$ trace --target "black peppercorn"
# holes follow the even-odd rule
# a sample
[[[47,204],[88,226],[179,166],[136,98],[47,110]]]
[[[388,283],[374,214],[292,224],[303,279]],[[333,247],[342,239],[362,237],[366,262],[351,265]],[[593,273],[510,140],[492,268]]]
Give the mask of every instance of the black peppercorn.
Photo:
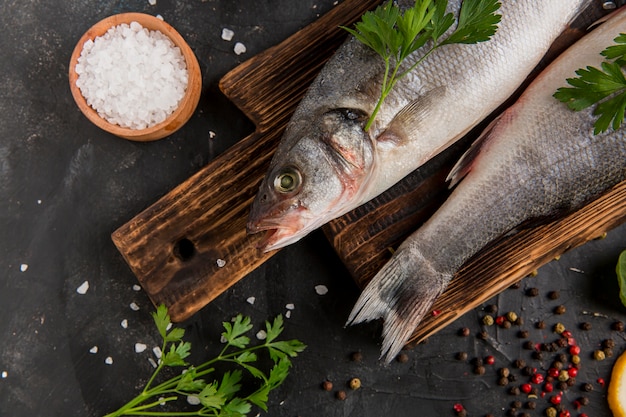
[[[476,366],[474,369],[474,373],[478,375],[484,375],[486,371],[485,367],[481,365],[480,366]]]
[[[510,387],[512,388],[508,392],[512,395],[518,395],[520,394],[520,390],[519,387],[515,386],[514,387]]]
[[[518,326],[522,326],[524,323],[524,319],[520,316],[518,316],[514,322],[515,325]]]
[[[471,332],[469,328],[465,327],[464,327],[460,329],[459,328],[458,334],[461,336],[465,337],[469,336]]]
[[[582,396],[584,397],[579,398],[579,402],[582,406],[586,406],[588,405],[590,401],[588,397]]]
[[[534,297],[538,295],[539,293],[539,289],[534,287],[532,288],[527,289],[526,294],[526,295],[530,297]]]
[[[534,351],[532,355],[534,359],[539,360],[543,360],[543,352],[539,351]]]
[[[563,381],[559,381],[557,385],[557,388],[562,391],[563,391],[567,390],[568,386],[567,382]]]
[[[357,352],[353,352],[350,357],[353,362],[361,362],[363,358],[363,356],[361,352],[359,351],[355,351]]]
[[[457,352],[455,356],[457,360],[459,360],[463,361],[467,360],[468,354],[465,352]]]
[[[325,380],[321,385],[323,390],[327,391],[331,391],[333,387],[333,383],[331,381],[327,380]]]
[[[409,359],[408,355],[405,353],[400,353],[397,357],[397,361],[400,363],[407,363]]]
[[[507,377],[501,377],[500,379],[499,377],[498,384],[500,386],[504,386],[508,385],[509,381]]]
[[[566,311],[566,307],[563,305],[559,305],[554,308],[554,313],[560,315],[565,313]]]
[[[514,408],[518,409],[522,407],[522,405],[521,401],[517,400],[516,400],[511,403],[511,407]]]
[[[498,309],[497,305],[493,304],[492,304],[485,307],[485,311],[490,314],[494,314],[497,313]]]
[[[521,281],[520,283],[519,281],[515,283],[510,286],[511,289],[519,289],[521,286]]]
[[[509,408],[511,409],[508,409],[506,415],[509,417],[516,417],[517,415],[517,409],[513,408]]]
[[[346,399],[347,395],[345,391],[343,390],[339,390],[341,391],[337,391],[335,395],[337,399],[342,401]]]
[[[526,341],[525,343],[524,341],[523,348],[526,350],[532,350],[534,349],[534,345],[532,341]]]
[[[528,401],[525,406],[528,409],[532,410],[536,409],[536,403],[533,401]]]
[[[615,343],[613,339],[605,339],[602,343],[602,347],[605,348],[611,348],[615,347]]]
[[[502,324],[502,327],[506,329],[509,329],[511,326],[512,325],[510,321],[509,320],[505,320]]]
[[[517,334],[518,337],[524,339],[529,337],[529,332],[526,330],[520,330]]]
[[[590,383],[584,383],[581,388],[584,392],[589,392],[593,391],[593,385]]]
[[[580,329],[587,331],[592,329],[592,327],[591,323],[587,322],[584,322],[580,324]]]
[[[624,331],[624,323],[620,321],[616,321],[611,325],[611,329],[615,331]]]
[[[604,350],[603,348],[604,355],[605,353],[605,358],[609,358],[613,356],[613,349],[609,348],[605,348]]]
[[[518,369],[521,369],[525,367],[526,366],[526,362],[522,359],[517,359],[513,362],[513,366]]]
[[[540,329],[545,329],[546,326],[544,321],[541,321],[537,322],[535,326],[537,327],[535,328],[542,330]]]
[[[559,298],[560,296],[559,292],[555,290],[548,292],[548,298],[552,300],[555,300]]]
[[[510,370],[507,368],[500,368],[499,371],[498,370],[500,376],[506,378],[510,375]]]
[[[527,366],[523,368],[522,373],[525,376],[530,376],[534,374],[535,372],[535,371],[531,366]]]
[[[562,353],[557,356],[557,360],[563,363],[566,363],[568,360],[568,356],[566,354]]]
[[[482,340],[487,340],[488,338],[488,332],[486,331],[482,331],[477,335],[477,337]]]
[[[561,348],[563,348],[567,347],[569,343],[568,342],[567,338],[561,338],[556,341],[556,345]]]

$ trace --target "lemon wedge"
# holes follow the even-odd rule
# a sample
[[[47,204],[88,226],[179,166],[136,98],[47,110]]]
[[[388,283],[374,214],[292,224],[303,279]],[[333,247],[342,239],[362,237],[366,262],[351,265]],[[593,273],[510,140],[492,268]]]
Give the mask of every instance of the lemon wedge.
[[[614,365],[609,383],[608,392],[608,403],[614,417],[626,417],[626,350],[618,358]]]

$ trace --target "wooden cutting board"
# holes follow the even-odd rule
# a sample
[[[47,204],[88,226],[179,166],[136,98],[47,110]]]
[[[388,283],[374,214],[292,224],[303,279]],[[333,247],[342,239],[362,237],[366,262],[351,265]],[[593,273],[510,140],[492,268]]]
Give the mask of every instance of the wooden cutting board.
[[[167,304],[173,320],[180,321],[189,317],[275,254],[256,251],[259,235],[247,236],[245,229],[249,208],[286,124],[308,85],[346,36],[338,25],[349,25],[381,0],[345,0],[317,21],[276,46],[248,60],[223,77],[219,87],[257,126],[256,132],[245,138],[121,227],[112,234],[113,241],[153,302]],[[417,342],[432,334],[469,310],[479,305],[567,250],[597,237],[626,220],[626,182],[578,212],[557,221],[524,231],[493,243],[465,265],[433,308],[440,313],[426,318],[416,331],[411,341]],[[436,158],[381,196],[325,226],[324,232],[359,286],[363,287],[390,256],[390,249],[395,247],[433,212],[448,194],[444,179],[450,167],[479,130],[478,127],[464,140]],[[583,34],[573,29],[561,38],[547,57],[546,61]],[[603,12],[594,9],[594,16]]]

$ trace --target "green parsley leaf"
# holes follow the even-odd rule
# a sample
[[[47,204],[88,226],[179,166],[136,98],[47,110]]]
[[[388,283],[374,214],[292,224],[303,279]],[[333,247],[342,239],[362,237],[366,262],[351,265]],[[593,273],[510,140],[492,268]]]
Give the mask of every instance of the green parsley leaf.
[[[173,328],[165,337],[165,342],[177,342],[181,341],[184,336],[185,330],[181,328]]]
[[[186,372],[184,372],[181,378],[175,388],[180,391],[185,392],[195,393],[203,390],[207,383],[202,379],[196,379],[196,371],[194,367],[190,367]]]
[[[222,408],[222,409],[225,416],[233,417],[246,416],[251,410],[251,404],[243,399],[235,397]]]
[[[500,17],[496,12],[500,6],[499,0],[463,0],[456,29],[445,40],[439,41],[454,23],[454,16],[450,13],[445,13],[448,0],[416,0],[415,5],[401,13],[399,8],[391,0],[372,11],[365,13],[360,21],[355,24],[354,29],[344,28],[358,40],[381,56],[385,65],[380,97],[364,128],[365,132],[370,129],[383,102],[399,79],[405,76],[417,66],[436,49],[443,45],[459,43],[469,44],[486,41],[496,32]],[[427,45],[428,39],[433,41],[423,55],[404,72],[398,73],[403,61],[418,49]]]
[[[623,305],[626,306],[626,250],[622,251],[618,259],[618,262],[616,266],[616,272],[618,280],[620,291],[620,299]]]
[[[207,384],[201,392],[197,395],[202,405],[207,408],[211,408],[219,410],[224,405],[226,401],[224,397],[218,393],[217,382],[210,383],[212,384]]]
[[[594,135],[607,131],[610,127],[614,130],[619,129],[623,122],[626,109],[626,80],[622,68],[626,63],[624,57],[626,53],[626,34],[621,34],[613,40],[617,44],[610,46],[601,52],[604,57],[612,61],[603,61],[599,68],[589,66],[579,69],[575,72],[577,77],[565,79],[571,87],[561,87],[554,94],[554,98],[566,104],[572,111],[579,111],[596,105],[593,114],[598,117],[594,125]]]
[[[217,393],[221,396],[228,399],[232,398],[241,388],[240,382],[242,377],[242,373],[239,369],[231,372],[229,371],[225,372],[223,376],[222,380],[219,386]]]
[[[228,322],[222,322],[225,330],[222,334],[228,345],[230,345],[239,348],[245,348],[250,342],[249,337],[243,335],[252,329],[251,321],[249,317],[244,317],[239,313],[232,324]]]
[[[161,360],[164,366],[168,366],[172,367],[177,366],[184,366],[188,364],[183,360],[190,355],[191,344],[188,342],[181,342],[177,345],[170,345],[169,351],[165,352],[162,356]]]
[[[160,304],[157,308],[152,314],[153,319],[161,337],[165,340],[167,332],[167,330],[171,323],[170,317],[167,311],[167,307],[164,304]]]

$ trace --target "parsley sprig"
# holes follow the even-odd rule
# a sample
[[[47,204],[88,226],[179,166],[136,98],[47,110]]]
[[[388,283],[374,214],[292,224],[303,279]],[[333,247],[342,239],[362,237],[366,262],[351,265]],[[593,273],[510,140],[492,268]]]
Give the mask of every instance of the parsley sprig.
[[[266,411],[269,393],[284,382],[291,366],[291,358],[295,357],[307,347],[298,340],[277,340],[284,328],[282,316],[278,316],[271,322],[265,322],[266,337],[262,344],[250,347],[250,339],[247,335],[253,328],[250,318],[238,314],[231,322],[223,322],[224,331],[221,338],[226,344],[218,356],[198,366],[190,366],[185,360],[190,354],[191,344],[182,340],[185,329],[173,327],[165,305],[160,305],[152,315],[162,340],[161,357],[157,367],[141,393],[119,409],[104,417],[111,417],[137,415],[156,416],[198,416],[237,417],[246,416],[254,405]],[[176,412],[159,410],[162,405],[182,399],[186,398],[198,404],[195,411]],[[244,370],[260,381],[259,386],[249,394],[240,396]],[[155,386],[156,377],[167,367],[187,367],[179,374]],[[258,351],[266,350],[273,364],[267,373],[257,366]],[[225,372],[220,378],[212,376],[215,372],[214,365],[220,362],[237,366],[235,370]]]
[[[606,48],[600,54],[606,58],[601,64],[600,68],[589,66],[579,69],[575,72],[577,76],[566,80],[571,87],[560,87],[553,96],[560,101],[566,103],[569,108],[575,111],[580,111],[596,104],[593,114],[598,117],[594,125],[594,135],[607,131],[611,126],[615,131],[623,124],[626,107],[626,79],[621,69],[626,63],[626,34],[621,34],[614,39],[615,44]]]
[[[455,22],[454,14],[445,12],[448,0],[416,0],[414,6],[401,13],[399,8],[391,0],[372,11],[366,12],[356,24],[354,29],[343,27],[358,40],[373,50],[384,59],[385,67],[380,97],[364,129],[369,130],[383,102],[397,82],[419,65],[435,50],[445,45],[454,44],[470,44],[487,41],[496,32],[501,16],[496,13],[500,6],[499,0],[464,0],[459,15],[457,27],[449,34],[445,35]],[[429,42],[427,49],[422,57],[403,72],[399,72],[402,62],[410,55]]]

